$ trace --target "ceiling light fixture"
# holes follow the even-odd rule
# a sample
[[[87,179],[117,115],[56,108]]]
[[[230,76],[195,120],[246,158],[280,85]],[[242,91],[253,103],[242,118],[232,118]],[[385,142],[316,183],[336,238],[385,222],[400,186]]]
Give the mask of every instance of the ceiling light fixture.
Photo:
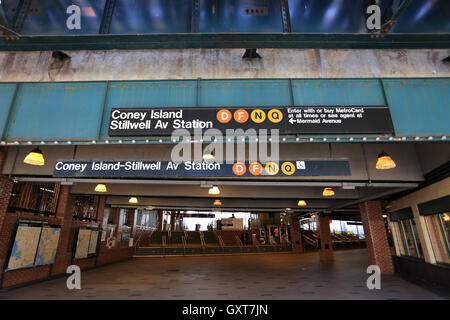
[[[211,148],[207,147],[204,152],[202,158],[204,159],[202,160],[209,161],[213,161],[215,158],[214,154],[211,150]]]
[[[133,204],[137,204],[138,203],[138,199],[135,197],[130,197],[129,202],[129,203]]]
[[[298,206],[306,206],[307,204],[305,200],[299,200],[298,202]]]
[[[215,195],[220,194],[220,191],[218,187],[217,186],[213,186],[209,189],[208,194]]]
[[[45,163],[44,156],[43,158],[43,153],[39,148],[35,148],[26,156],[23,162],[27,164],[38,166],[43,166]]]
[[[324,188],[323,192],[323,196],[331,196],[335,195],[335,191],[334,193],[333,189],[328,187],[329,188]]]
[[[381,170],[383,170],[392,169],[396,167],[396,165],[392,158],[385,152],[383,152],[378,155],[378,159],[376,165],[376,169]]]
[[[107,189],[105,184],[97,184],[97,185],[94,190],[97,192],[103,192],[101,193],[107,192]]]

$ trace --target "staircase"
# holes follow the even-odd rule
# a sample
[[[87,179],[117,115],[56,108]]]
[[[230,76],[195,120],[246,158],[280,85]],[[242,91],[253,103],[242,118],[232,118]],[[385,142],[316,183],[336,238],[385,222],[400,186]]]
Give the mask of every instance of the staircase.
[[[181,255],[191,255],[214,254],[230,254],[251,253],[274,252],[291,252],[292,248],[290,244],[284,245],[250,246],[226,246],[222,247],[218,246],[194,247],[142,247],[136,248],[135,257],[152,256]]]

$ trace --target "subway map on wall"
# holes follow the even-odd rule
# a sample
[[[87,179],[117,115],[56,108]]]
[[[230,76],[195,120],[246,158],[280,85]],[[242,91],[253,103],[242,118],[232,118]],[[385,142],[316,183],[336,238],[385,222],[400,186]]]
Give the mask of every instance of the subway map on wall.
[[[92,231],[92,233],[90,239],[89,248],[88,253],[91,254],[96,254],[97,250],[98,239],[99,231]]]
[[[55,259],[58,244],[60,235],[60,228],[44,227],[42,230],[41,236],[37,252],[36,257],[35,265],[42,265],[53,264]]]
[[[36,251],[39,243],[39,239],[41,232],[41,227],[19,225],[15,237],[13,246],[8,265],[6,271],[24,268],[33,267],[35,261]]]
[[[88,253],[90,241],[91,231],[90,229],[81,229],[80,227],[78,234],[78,235],[75,254],[75,259],[83,259],[88,257]]]

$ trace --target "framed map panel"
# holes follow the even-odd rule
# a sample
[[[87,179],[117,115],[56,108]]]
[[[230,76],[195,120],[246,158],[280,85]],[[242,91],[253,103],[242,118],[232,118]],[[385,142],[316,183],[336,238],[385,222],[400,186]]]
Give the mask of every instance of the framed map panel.
[[[43,265],[53,264],[55,259],[59,240],[60,234],[61,229],[57,227],[43,227],[42,230],[38,248],[36,255],[35,264],[36,266]]]
[[[93,230],[91,234],[88,253],[90,255],[95,255],[97,252],[97,248],[99,237],[99,231],[97,230]]]
[[[10,257],[6,271],[32,267],[34,266],[35,259],[41,233],[42,227],[40,226],[35,226],[19,225],[16,233]]]
[[[81,229],[81,227],[78,231],[78,235],[76,245],[76,249],[74,258],[77,259],[81,259],[88,258],[89,244],[90,244],[91,230],[89,229]]]

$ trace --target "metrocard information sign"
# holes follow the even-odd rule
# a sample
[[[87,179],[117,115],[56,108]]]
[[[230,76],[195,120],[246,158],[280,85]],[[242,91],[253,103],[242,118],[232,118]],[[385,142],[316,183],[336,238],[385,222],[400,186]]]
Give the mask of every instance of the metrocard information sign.
[[[198,177],[235,177],[240,176],[245,177],[266,176],[264,177],[309,176],[347,176],[351,175],[349,163],[347,159],[305,159],[303,160],[287,160],[276,162],[268,162],[264,164],[257,162],[248,163],[238,162],[231,164],[200,161],[190,161],[177,163],[170,161],[109,160],[82,160],[78,161],[70,160],[57,160],[54,168],[53,177],[76,178],[153,178]]]
[[[225,129],[279,129],[279,134],[385,134],[394,132],[389,106],[292,106],[290,107],[252,107],[230,108],[211,108],[207,107],[187,108],[113,108],[110,115],[108,135],[113,136],[132,136],[171,135],[175,129],[185,129],[192,133],[197,129],[219,129],[225,133]]]

